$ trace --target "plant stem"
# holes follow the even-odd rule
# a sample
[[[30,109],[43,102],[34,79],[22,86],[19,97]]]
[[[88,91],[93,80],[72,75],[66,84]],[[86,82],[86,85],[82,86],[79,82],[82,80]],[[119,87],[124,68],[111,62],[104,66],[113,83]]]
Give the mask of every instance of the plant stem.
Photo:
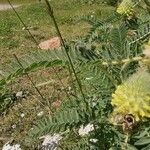
[[[32,39],[38,46],[38,42],[37,42],[32,34],[26,25],[23,21],[20,16],[15,9],[10,1],[11,0],[7,0],[9,4],[13,10],[20,21],[23,25],[24,27],[32,38]]]
[[[17,11],[15,9],[10,1],[11,0],[7,0],[9,4],[15,13],[19,20],[27,31],[35,44],[36,44],[37,47],[40,48],[38,45],[39,45],[37,41],[30,31],[27,26],[21,18]],[[64,88],[64,90],[66,94],[68,99],[70,99],[70,98],[69,94],[68,94],[66,89],[59,76],[54,67],[52,67],[54,71],[54,72],[56,75],[58,79]]]
[[[61,43],[64,48],[68,59],[72,70],[76,79],[78,85],[83,98],[84,102],[87,103],[85,97],[84,93],[83,92],[81,83],[78,77],[74,68],[74,66],[71,58],[68,52],[68,48],[65,44],[64,40],[63,39],[60,31],[55,18],[52,8],[48,0],[45,0],[45,1],[47,5],[49,14],[52,19],[58,35],[61,41]]]
[[[32,85],[36,90],[38,94],[39,94],[43,101],[45,101],[45,99],[39,90],[36,86],[34,82],[33,82],[31,78],[27,72],[25,72],[25,74],[31,83]],[[13,55],[14,57],[22,69],[24,69],[23,65],[21,63],[18,58],[14,53]],[[44,104],[40,101],[39,101],[42,106],[44,106]]]
[[[128,63],[136,61],[149,62],[150,60],[147,58],[146,58],[139,56],[140,57],[136,57],[120,60],[122,61],[116,61],[106,62],[102,62],[103,67],[104,66],[115,65]]]

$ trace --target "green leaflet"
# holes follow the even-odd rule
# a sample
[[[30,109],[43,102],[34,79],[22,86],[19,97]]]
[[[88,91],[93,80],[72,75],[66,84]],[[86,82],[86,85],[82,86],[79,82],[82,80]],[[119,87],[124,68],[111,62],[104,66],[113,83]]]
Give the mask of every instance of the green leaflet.
[[[144,148],[141,149],[143,150],[149,150],[150,148],[150,144]]]
[[[150,137],[144,137],[140,139],[133,144],[137,146],[138,146],[150,144]]]

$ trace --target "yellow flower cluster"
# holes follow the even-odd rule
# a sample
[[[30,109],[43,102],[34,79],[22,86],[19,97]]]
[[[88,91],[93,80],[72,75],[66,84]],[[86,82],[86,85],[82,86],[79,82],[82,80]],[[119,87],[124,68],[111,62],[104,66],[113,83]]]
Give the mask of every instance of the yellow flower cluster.
[[[117,88],[115,92],[112,96],[112,101],[111,103],[114,107],[113,117],[114,116],[119,114],[123,116],[129,114],[133,115],[136,121],[145,120],[146,118],[150,118],[150,74],[147,72],[137,72],[137,73],[131,76],[126,82],[119,86]]]
[[[128,16],[132,16],[134,12],[133,8],[134,8],[135,3],[133,2],[131,1],[133,0],[123,0],[121,4],[118,6],[117,11],[119,14]]]

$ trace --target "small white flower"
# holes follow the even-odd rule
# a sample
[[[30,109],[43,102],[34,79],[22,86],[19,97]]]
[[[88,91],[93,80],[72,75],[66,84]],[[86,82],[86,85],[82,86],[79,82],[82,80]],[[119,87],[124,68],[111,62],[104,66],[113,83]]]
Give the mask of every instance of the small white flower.
[[[91,19],[92,18],[95,16],[91,15]]]
[[[63,137],[59,134],[54,134],[53,136],[49,135],[47,135],[39,138],[42,139],[44,138],[44,140],[42,144],[42,147],[46,149],[46,150],[50,150],[48,149],[52,150],[56,150],[58,147],[58,143],[62,138]]]
[[[98,142],[98,139],[90,139],[90,143],[91,142],[95,143]]]
[[[3,146],[2,150],[21,150],[20,145],[19,144],[11,145],[10,146],[10,142],[8,142]]]
[[[39,117],[43,116],[44,112],[42,111],[38,113],[37,116]]]
[[[25,114],[23,113],[20,115],[22,119],[23,117],[24,119]]]
[[[2,150],[10,150],[11,148],[10,144],[8,143],[10,142],[6,143],[3,147]]]
[[[72,89],[69,85],[68,90],[70,91]]]
[[[78,132],[80,136],[82,136],[86,135],[90,132],[94,130],[94,128],[93,124],[90,124],[90,123],[84,127],[83,126],[82,124],[80,127],[80,128]]]
[[[92,107],[95,107],[97,104],[97,102],[92,102]]]

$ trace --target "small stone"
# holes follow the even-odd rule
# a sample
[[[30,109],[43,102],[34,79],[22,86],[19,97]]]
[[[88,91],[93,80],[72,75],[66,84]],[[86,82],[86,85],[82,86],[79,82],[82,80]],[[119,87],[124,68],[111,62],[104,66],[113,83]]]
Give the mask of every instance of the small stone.
[[[42,50],[55,49],[62,47],[61,46],[60,38],[59,37],[55,37],[53,38],[52,38],[43,42],[40,43],[39,46]]]
[[[16,128],[16,124],[12,125],[12,128],[15,129]]]
[[[23,113],[20,115],[22,119],[23,117],[24,119],[25,114]]]
[[[52,103],[52,107],[59,108],[57,107],[61,107],[60,106],[62,102],[62,101],[58,99],[59,100],[57,100]]]
[[[20,91],[16,93],[16,97],[19,98],[23,98],[23,91]]]
[[[42,111],[38,113],[37,116],[40,117],[44,115],[44,112]]]

